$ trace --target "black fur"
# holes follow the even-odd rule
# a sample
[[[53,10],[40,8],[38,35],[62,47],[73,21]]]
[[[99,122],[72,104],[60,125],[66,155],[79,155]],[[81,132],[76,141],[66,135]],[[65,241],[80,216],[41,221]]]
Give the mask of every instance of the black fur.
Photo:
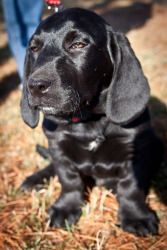
[[[157,234],[159,221],[155,213],[148,206],[145,201],[152,179],[162,160],[162,144],[151,129],[149,112],[147,106],[149,98],[149,87],[140,65],[126,37],[119,33],[114,32],[110,26],[100,17],[93,13],[82,9],[69,9],[60,13],[56,13],[42,22],[31,39],[27,51],[25,66],[25,75],[23,93],[21,104],[22,117],[29,126],[36,127],[39,119],[39,112],[43,110],[44,116],[43,129],[48,139],[49,145],[49,152],[52,158],[52,163],[45,169],[27,178],[22,185],[22,189],[26,189],[40,183],[51,176],[58,175],[62,190],[59,198],[50,209],[51,226],[64,227],[66,219],[70,225],[78,221],[85,201],[86,188],[91,188],[95,185],[102,185],[116,193],[120,205],[118,216],[121,227],[126,231],[143,236],[149,234]],[[41,154],[49,155],[47,153],[40,149]]]

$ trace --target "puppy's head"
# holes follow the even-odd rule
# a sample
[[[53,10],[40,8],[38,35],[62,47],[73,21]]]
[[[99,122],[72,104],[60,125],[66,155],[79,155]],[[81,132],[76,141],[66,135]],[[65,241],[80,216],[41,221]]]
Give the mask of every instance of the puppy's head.
[[[125,124],[133,120],[144,110],[149,98],[149,88],[139,63],[136,58],[126,38],[122,35],[113,32],[110,26],[100,17],[92,12],[80,9],[68,9],[63,12],[52,15],[41,23],[30,40],[26,55],[23,94],[21,104],[22,117],[29,126],[34,127],[38,124],[40,110],[47,114],[51,114],[57,116],[66,117],[86,109],[95,113],[99,108],[114,122],[120,124]]]

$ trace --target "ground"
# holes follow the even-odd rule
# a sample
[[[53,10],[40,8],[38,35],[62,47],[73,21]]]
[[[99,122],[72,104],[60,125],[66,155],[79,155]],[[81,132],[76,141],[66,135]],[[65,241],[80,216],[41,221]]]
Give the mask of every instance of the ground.
[[[7,44],[7,37],[1,12],[0,17],[0,120],[0,249],[5,250],[100,250],[167,250],[167,164],[164,162],[159,174],[153,182],[153,186],[147,200],[151,207],[156,210],[160,219],[160,228],[158,236],[139,237],[123,232],[117,225],[117,217],[118,205],[114,196],[112,193],[102,188],[95,188],[91,194],[90,201],[83,209],[83,214],[78,224],[73,229],[67,226],[67,230],[55,229],[49,229],[47,221],[47,210],[49,207],[59,195],[61,188],[57,178],[51,179],[49,183],[46,183],[40,191],[35,190],[25,193],[21,193],[18,188],[26,176],[46,165],[48,162],[42,159],[35,151],[36,144],[48,145],[45,137],[42,135],[40,125],[37,129],[32,130],[25,125],[20,116],[19,104],[21,95],[21,91],[18,88],[19,79],[16,72],[16,65],[10,54]],[[153,120],[153,125],[164,143],[166,153],[167,137],[167,113],[166,109],[167,97],[167,36],[166,32],[167,22],[167,6],[164,1],[126,1],[104,1],[97,1],[93,0],[77,1],[64,1],[65,4],[76,6],[76,3],[93,9],[104,17],[114,28],[126,33],[136,54],[141,62],[145,73],[150,83],[152,96],[150,102],[150,107]]]

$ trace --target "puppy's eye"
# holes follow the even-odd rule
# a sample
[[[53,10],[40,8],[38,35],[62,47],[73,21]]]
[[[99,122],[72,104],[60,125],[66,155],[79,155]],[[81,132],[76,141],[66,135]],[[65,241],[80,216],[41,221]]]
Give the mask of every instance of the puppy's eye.
[[[81,49],[87,46],[87,44],[82,42],[75,42],[77,43],[73,43],[70,47],[70,49]]]
[[[40,46],[35,45],[31,45],[30,48],[32,52],[38,52],[40,50]]]
[[[32,52],[36,52],[40,51],[43,45],[43,42],[41,40],[37,39],[33,39],[31,42],[29,47]]]

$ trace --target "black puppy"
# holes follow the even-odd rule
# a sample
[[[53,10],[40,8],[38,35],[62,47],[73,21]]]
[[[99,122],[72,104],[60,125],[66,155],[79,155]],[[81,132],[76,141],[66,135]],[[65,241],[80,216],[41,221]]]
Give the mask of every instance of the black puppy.
[[[62,190],[59,198],[50,209],[50,226],[64,227],[66,219],[70,225],[79,220],[87,188],[91,188],[95,185],[102,185],[116,192],[120,206],[118,216],[121,226],[124,230],[138,235],[157,234],[158,230],[158,218],[145,202],[151,180],[161,162],[162,154],[161,142],[157,139],[150,125],[150,118],[147,106],[149,98],[149,87],[140,65],[126,37],[119,33],[114,32],[111,27],[100,16],[88,11],[74,8],[52,15],[41,23],[32,37],[27,50],[25,65],[25,75],[21,108],[23,120],[32,128],[37,126],[39,118],[39,110],[44,113],[43,129],[48,139],[50,152],[53,161],[47,168],[27,178],[22,185],[23,190],[41,182],[45,179],[57,174],[62,186]]]

